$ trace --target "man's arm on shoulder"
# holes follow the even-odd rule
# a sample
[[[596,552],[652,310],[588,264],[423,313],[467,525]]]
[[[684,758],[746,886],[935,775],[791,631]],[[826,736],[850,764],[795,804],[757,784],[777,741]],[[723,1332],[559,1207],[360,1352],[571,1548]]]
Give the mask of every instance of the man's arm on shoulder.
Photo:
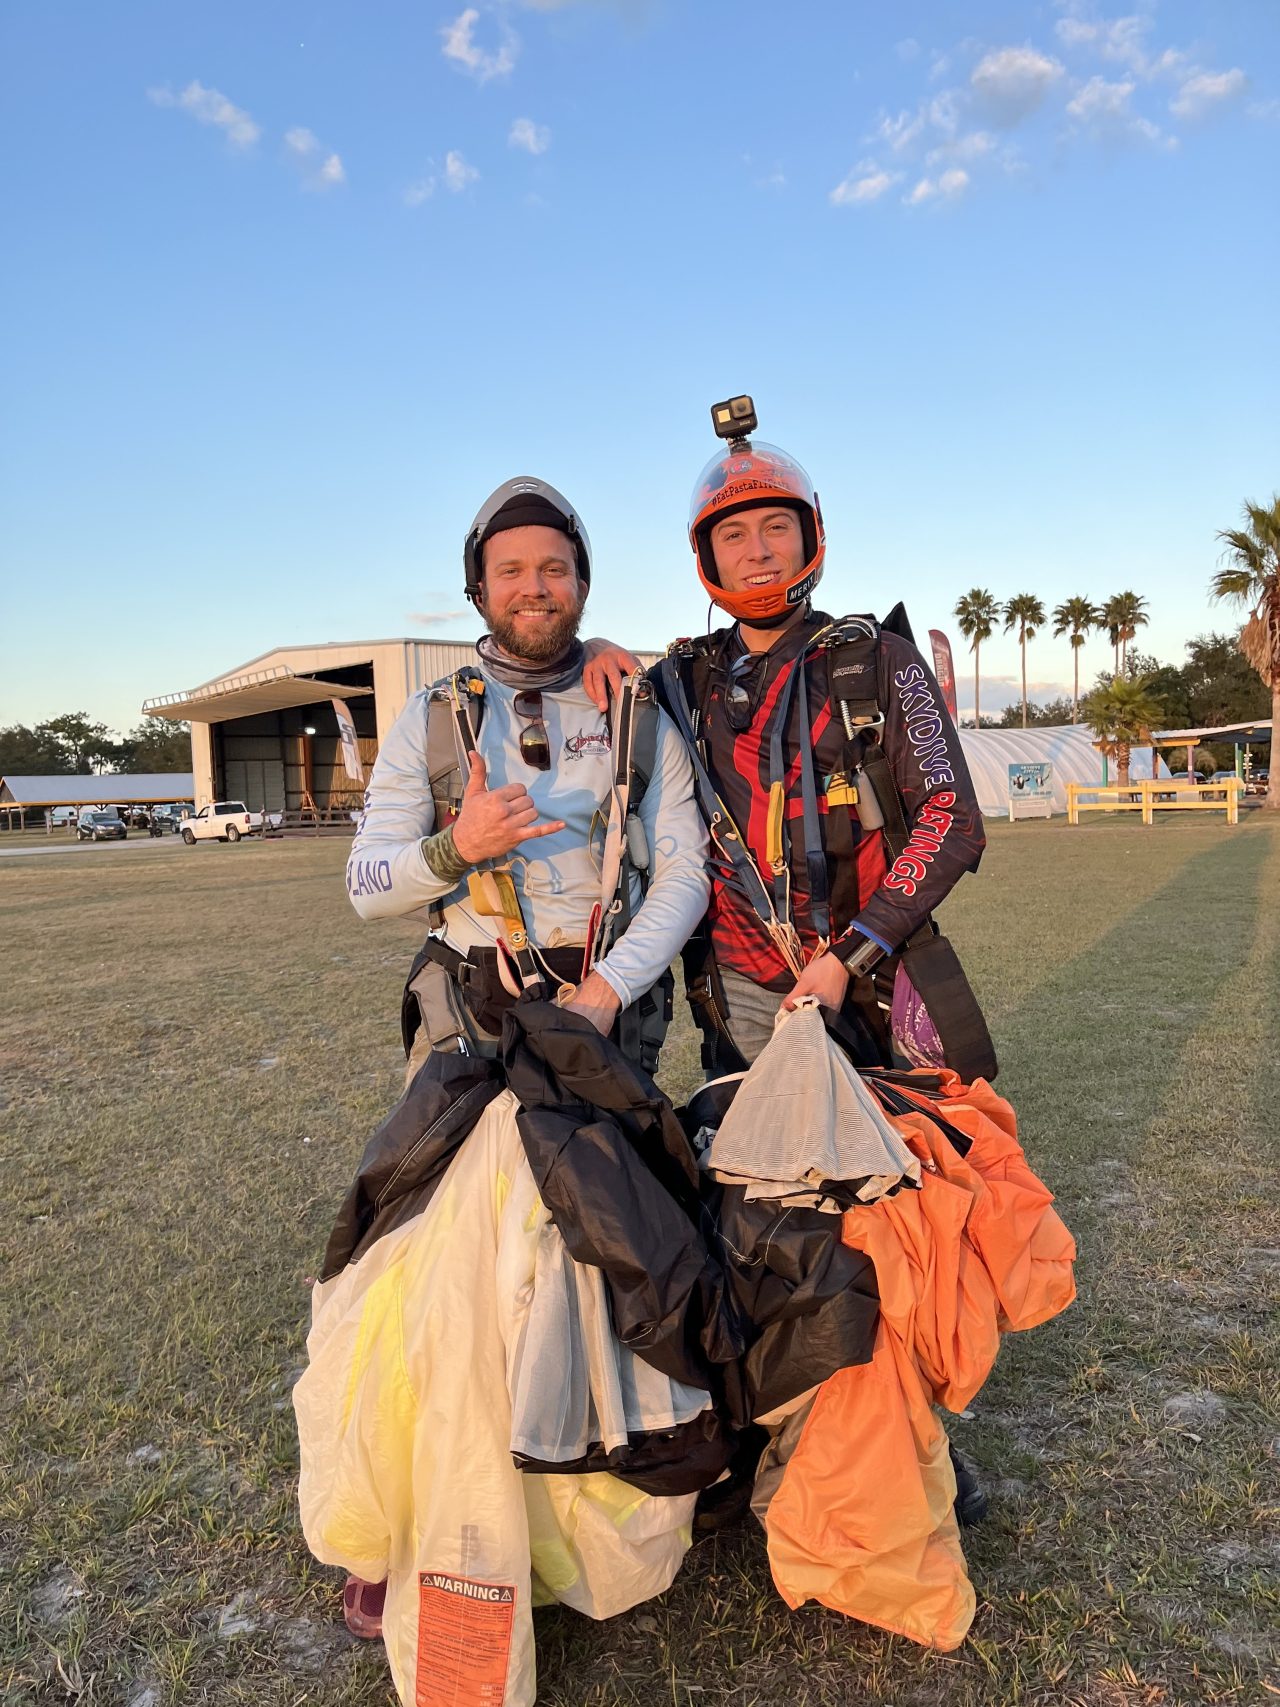
[[[964,873],[976,870],[986,843],[981,814],[957,732],[936,680],[916,648],[900,637],[885,635],[881,643],[880,691],[886,718],[882,738],[886,760],[901,795],[908,833],[907,847],[890,865],[880,886],[854,921],[855,932],[841,944],[841,951],[857,947],[863,933],[888,950],[896,949],[937,908]]]
[[[682,739],[665,713],[660,711],[655,770],[638,812],[650,850],[650,882],[644,900],[623,937],[613,946],[597,969],[626,1006],[638,998],[667,970],[704,915],[710,890],[706,867],[708,837],[695,799],[692,767]]]
[[[422,841],[435,830],[426,746],[427,705],[424,693],[411,697],[381,747],[365,797],[365,806],[347,864],[346,879],[350,901],[363,919],[394,917],[414,912],[454,890],[459,878],[439,876],[426,861]]]

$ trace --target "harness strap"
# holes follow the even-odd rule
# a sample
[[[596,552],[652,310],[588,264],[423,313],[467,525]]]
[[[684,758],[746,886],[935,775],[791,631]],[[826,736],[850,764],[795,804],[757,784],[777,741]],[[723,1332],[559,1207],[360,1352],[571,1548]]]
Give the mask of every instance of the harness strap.
[[[658,668],[664,685],[667,706],[687,746],[694,775],[695,789],[711,838],[730,870],[727,880],[742,895],[793,972],[798,976],[803,968],[803,957],[793,927],[778,918],[768,890],[728,810],[718,794],[703,761],[675,656],[670,652]]]
[[[828,946],[831,936],[831,921],[827,861],[817,803],[817,795],[805,659],[803,655],[797,660],[800,750],[803,818],[806,866],[809,883],[812,922],[819,940],[819,952]]]
[[[786,812],[786,782],[785,743],[792,701],[798,683],[803,683],[805,654],[801,653],[782,688],[773,716],[770,740],[769,860],[773,879],[773,901],[776,914],[789,925],[793,925],[791,906],[790,836]]]
[[[520,982],[525,990],[546,983],[546,973],[531,944],[509,865],[490,860],[468,875],[468,888],[472,904],[480,915],[502,918],[505,945],[509,952]],[[448,681],[447,693],[457,747],[457,767],[459,774],[469,776],[471,755],[476,753],[476,730],[470,717],[470,699],[476,692],[472,680],[480,680],[479,694],[483,694],[483,681],[465,671],[460,671]]]
[[[630,862],[628,840],[632,770],[636,729],[636,710],[640,676],[630,675],[624,679],[614,707],[612,721],[613,771],[601,873],[601,913],[593,941],[588,944],[588,960],[593,965],[602,957],[621,928],[625,930],[624,915],[629,915],[630,887]]]
[[[872,789],[884,820],[882,834],[891,857],[890,864],[900,856],[909,841],[909,830],[899,794],[881,743],[877,740],[868,739],[865,743],[862,758],[863,776]]]

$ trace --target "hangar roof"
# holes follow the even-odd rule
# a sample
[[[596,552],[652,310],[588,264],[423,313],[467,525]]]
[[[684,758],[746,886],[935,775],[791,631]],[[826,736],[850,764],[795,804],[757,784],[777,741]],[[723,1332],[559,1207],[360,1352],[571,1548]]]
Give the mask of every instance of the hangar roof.
[[[26,807],[47,807],[89,804],[157,804],[194,799],[194,776],[188,773],[149,773],[102,775],[57,775],[53,776],[7,775],[0,777],[0,803]]]
[[[372,688],[325,680],[321,677],[299,674],[283,664],[226,677],[189,691],[144,701],[143,714],[179,721],[214,722],[311,704],[333,697],[345,699],[373,694]]]
[[[1237,745],[1266,742],[1271,738],[1272,724],[1270,718],[1252,722],[1157,732],[1152,738],[1157,745],[1184,745],[1201,740]]]

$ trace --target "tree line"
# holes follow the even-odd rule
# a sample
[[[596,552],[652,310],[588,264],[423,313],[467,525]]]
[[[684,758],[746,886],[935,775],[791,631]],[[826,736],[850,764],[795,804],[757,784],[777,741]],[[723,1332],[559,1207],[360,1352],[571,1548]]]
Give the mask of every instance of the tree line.
[[[1052,614],[1054,638],[1068,637],[1073,651],[1073,693],[1071,701],[1054,702],[1057,707],[1069,708],[1069,722],[1078,722],[1080,701],[1079,680],[1080,652],[1091,632],[1106,631],[1114,651],[1114,676],[1124,674],[1129,644],[1135,639],[1138,628],[1149,623],[1145,599],[1132,591],[1124,591],[1097,605],[1085,597],[1072,597],[1055,606]],[[981,644],[990,639],[1001,622],[1006,633],[1017,630],[1021,659],[1021,727],[1030,726],[1027,690],[1027,646],[1048,622],[1045,605],[1036,594],[1020,593],[1001,603],[988,589],[974,588],[958,600],[953,613],[974,657],[975,723],[981,727],[979,662]],[[1001,726],[1015,726],[1007,720]]]
[[[1075,658],[1070,721],[1085,717],[1104,752],[1116,758],[1122,784],[1127,781],[1130,748],[1149,740],[1158,726],[1177,728],[1271,720],[1273,733],[1280,728],[1280,496],[1273,496],[1270,505],[1245,502],[1242,527],[1220,531],[1221,565],[1210,581],[1210,597],[1243,609],[1247,619],[1236,638],[1212,634],[1189,642],[1187,664],[1176,668],[1128,651],[1140,627],[1147,625],[1146,600],[1129,590],[1098,605],[1083,597],[1069,598],[1053,608],[1054,637],[1069,636]],[[1002,620],[1006,633],[1017,629],[1021,652],[1022,686],[1020,726],[1027,729],[1034,721],[1060,721],[1067,702],[1060,700],[1033,719],[1026,688],[1026,647],[1048,620],[1042,600],[1032,594],[1018,594],[1000,604],[988,589],[975,588],[958,600],[953,612],[975,658],[975,722],[982,726],[979,697],[979,650]],[[1083,702],[1079,690],[1079,652],[1091,631],[1106,630],[1114,649],[1113,674],[1103,675]],[[1280,773],[1270,764],[1266,807],[1280,811]],[[1003,720],[1004,726],[1018,726],[1012,707]]]
[[[79,710],[30,726],[19,723],[0,728],[0,775],[77,775],[111,773],[137,774],[190,771],[192,763],[189,725],[149,716],[123,736],[116,733]]]

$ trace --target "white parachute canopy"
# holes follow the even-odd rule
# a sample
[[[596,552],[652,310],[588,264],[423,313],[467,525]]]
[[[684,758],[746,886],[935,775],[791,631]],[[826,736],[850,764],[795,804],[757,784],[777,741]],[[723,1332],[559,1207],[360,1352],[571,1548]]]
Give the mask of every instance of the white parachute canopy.
[[[1066,813],[1068,782],[1100,786],[1103,782],[1103,755],[1094,748],[1092,731],[1085,725],[1065,725],[1013,730],[1001,729],[959,730],[962,749],[970,771],[981,810],[987,816],[1005,816],[1008,812],[1009,790],[1008,768],[1011,764],[1050,763],[1053,811]],[[1151,747],[1132,747],[1129,778],[1134,782],[1153,777]],[[1107,766],[1110,783],[1118,781],[1114,760]],[[1169,775],[1167,765],[1159,759],[1157,775]]]

